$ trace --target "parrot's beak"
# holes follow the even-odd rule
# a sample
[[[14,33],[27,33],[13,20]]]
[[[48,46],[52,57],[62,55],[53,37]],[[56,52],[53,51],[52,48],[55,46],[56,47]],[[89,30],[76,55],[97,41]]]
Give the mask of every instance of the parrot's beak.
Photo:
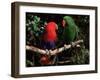
[[[65,27],[65,20],[62,21],[62,26]]]

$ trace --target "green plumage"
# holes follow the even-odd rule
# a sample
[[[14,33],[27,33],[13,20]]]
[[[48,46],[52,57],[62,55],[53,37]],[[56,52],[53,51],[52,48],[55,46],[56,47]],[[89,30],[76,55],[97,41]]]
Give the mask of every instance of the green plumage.
[[[69,43],[73,41],[78,35],[79,29],[77,25],[75,23],[72,17],[68,16],[65,16],[63,19],[65,22],[66,23],[65,26],[62,37],[63,37],[63,40],[67,43]]]

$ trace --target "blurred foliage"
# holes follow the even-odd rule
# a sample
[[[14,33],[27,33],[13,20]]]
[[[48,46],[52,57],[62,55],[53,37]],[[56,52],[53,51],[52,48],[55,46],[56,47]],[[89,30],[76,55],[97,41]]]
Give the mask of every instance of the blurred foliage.
[[[63,46],[61,37],[63,30],[61,23],[62,21],[63,16],[66,16],[63,14],[44,14],[40,13],[42,14],[36,13],[37,14],[33,13],[26,13],[26,44],[29,45],[35,46],[39,48],[43,48],[41,46],[42,41],[41,38],[44,31],[44,27],[48,20],[48,19],[52,17],[52,19],[56,22],[58,26],[58,30],[57,32],[58,36],[58,40],[56,44],[56,48],[58,48],[62,46]],[[59,59],[56,61],[63,61],[70,60],[70,62],[63,64],[60,65],[72,65],[77,64],[77,65],[84,64],[89,64],[89,16],[87,15],[68,15],[71,16],[73,18],[76,24],[79,28],[80,31],[77,38],[75,40],[83,39],[84,41],[85,42],[80,44],[81,46],[80,48],[76,48],[76,47],[70,49],[62,52],[61,54],[57,55],[57,59]],[[40,56],[41,56],[40,54],[29,51],[26,51],[26,53],[32,53],[30,54],[26,54],[26,66],[28,67],[41,66],[39,59],[40,61]],[[57,64],[59,65],[61,64]]]

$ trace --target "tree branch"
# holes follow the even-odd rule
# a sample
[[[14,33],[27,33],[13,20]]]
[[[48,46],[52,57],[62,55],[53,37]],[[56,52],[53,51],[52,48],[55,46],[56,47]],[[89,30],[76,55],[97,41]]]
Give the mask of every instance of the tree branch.
[[[26,50],[30,50],[41,54],[51,55],[55,55],[59,53],[72,47],[76,47],[74,46],[80,47],[79,43],[83,43],[83,40],[80,40],[76,41],[71,43],[73,44],[66,45],[66,43],[63,47],[55,49],[56,50],[45,50],[37,48],[38,47],[30,46],[26,45]]]

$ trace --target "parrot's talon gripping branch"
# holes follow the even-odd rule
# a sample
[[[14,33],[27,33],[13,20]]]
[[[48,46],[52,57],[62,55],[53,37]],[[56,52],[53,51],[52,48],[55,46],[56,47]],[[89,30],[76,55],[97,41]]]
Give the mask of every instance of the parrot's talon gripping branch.
[[[49,50],[49,55],[53,54],[52,53],[52,50]]]
[[[74,47],[75,45],[75,43],[73,42],[71,42],[71,46]]]
[[[64,44],[64,50],[66,50],[70,48],[71,46],[72,45],[68,45]]]
[[[34,52],[35,52],[46,55],[55,55],[62,52],[63,51],[68,49],[72,47],[76,47],[74,46],[79,47],[80,47],[79,43],[83,43],[83,40],[80,40],[76,41],[71,43],[73,44],[66,45],[65,43],[63,47],[58,48],[54,50],[49,50],[45,49],[47,50],[40,49],[36,47],[32,46],[28,46],[27,44],[26,49],[26,50],[30,50]]]
[[[47,49],[45,50],[47,55],[49,55],[49,50]]]

